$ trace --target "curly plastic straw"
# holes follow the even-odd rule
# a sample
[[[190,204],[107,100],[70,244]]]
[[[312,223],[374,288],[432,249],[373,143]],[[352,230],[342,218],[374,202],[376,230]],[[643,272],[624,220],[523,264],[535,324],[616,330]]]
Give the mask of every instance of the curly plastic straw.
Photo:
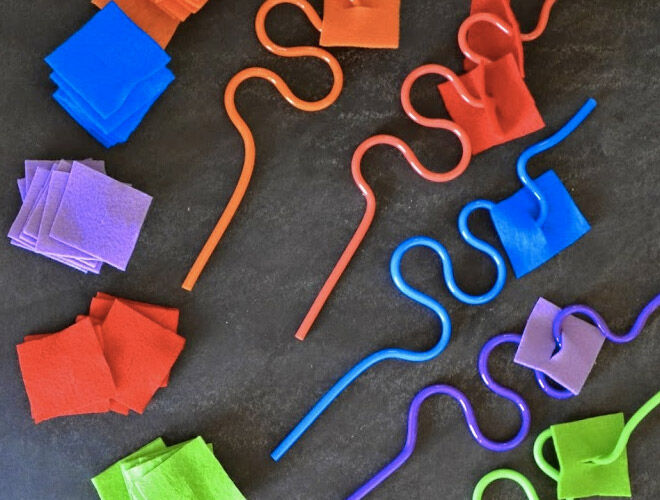
[[[539,497],[533,485],[529,480],[529,479],[517,471],[509,469],[498,469],[492,471],[481,478],[475,487],[472,498],[472,500],[482,500],[485,491],[492,482],[504,479],[511,480],[517,483],[524,491],[528,500],[539,500]]]
[[[624,451],[630,438],[632,433],[645,417],[660,404],[660,392],[658,392],[639,409],[635,413],[628,421],[625,425],[623,430],[613,450],[608,454],[602,456],[594,457],[584,461],[597,465],[605,465],[610,464],[617,460]]]
[[[316,403],[275,449],[270,455],[273,460],[278,461],[300,438],[340,394],[355,380],[363,373],[373,366],[383,361],[390,360],[396,360],[421,363],[433,359],[444,351],[451,337],[451,320],[445,308],[434,299],[415,289],[406,283],[401,274],[400,267],[403,253],[397,250],[393,253],[390,263],[390,273],[397,288],[407,297],[433,311],[440,321],[441,327],[441,332],[436,344],[428,350],[423,352],[418,352],[397,348],[384,349],[371,354],[354,366],[331,387],[327,393]]]
[[[616,334],[609,327],[604,319],[597,311],[590,307],[585,305],[571,305],[561,310],[554,318],[552,330],[557,349],[553,356],[556,356],[562,348],[562,328],[566,318],[572,315],[581,314],[587,316],[595,325],[604,337],[610,341],[617,344],[622,344],[630,342],[637,338],[644,328],[651,316],[660,306],[660,294],[658,294],[643,308],[634,323],[629,332],[625,334]],[[553,381],[559,388],[554,387],[549,383],[549,379],[543,372],[536,372],[537,380],[543,391],[548,395],[556,399],[569,399],[576,395],[567,389],[560,386],[557,382]]]
[[[521,33],[521,41],[526,42],[532,41],[538,38],[544,32],[546,28],[548,23],[551,10],[557,0],[546,0],[543,5],[538,20],[537,25],[531,32],[527,33]]]
[[[409,74],[402,85],[401,94],[402,105],[407,115],[415,122],[425,127],[448,130],[454,133],[461,142],[463,150],[461,159],[454,168],[446,172],[435,172],[428,169],[422,164],[410,147],[402,139],[389,135],[377,135],[369,138],[359,145],[352,158],[351,169],[354,181],[366,200],[365,212],[358,227],[314,301],[295,335],[298,340],[304,340],[327,300],[361,244],[374,219],[376,207],[376,199],[372,190],[364,178],[361,171],[362,160],[367,151],[376,146],[387,145],[395,148],[402,154],[414,172],[425,180],[438,183],[448,182],[460,176],[468,167],[472,154],[472,147],[469,137],[463,128],[448,119],[430,118],[420,115],[412,106],[409,95],[412,85],[419,77],[430,74],[444,76],[455,88],[458,94],[467,102],[476,107],[483,107],[483,103],[468,92],[455,73],[442,65],[430,64],[418,68]]]
[[[496,394],[515,403],[521,417],[521,427],[517,434],[510,440],[503,442],[494,441],[485,436],[480,429],[472,406],[468,398],[460,390],[448,385],[435,385],[427,387],[418,393],[411,404],[408,415],[408,429],[405,444],[398,456],[350,496],[347,500],[358,500],[363,498],[377,487],[404,464],[412,454],[416,445],[419,411],[424,401],[433,395],[448,395],[456,400],[463,411],[468,428],[473,438],[483,447],[492,451],[501,452],[512,450],[521,444],[528,434],[531,423],[531,416],[529,408],[523,398],[512,390],[500,385],[493,380],[488,370],[488,358],[495,347],[504,343],[519,343],[521,336],[517,334],[503,334],[489,340],[483,347],[479,356],[478,368],[482,379],[487,388]]]
[[[322,20],[312,6],[305,0],[267,0],[261,6],[256,17],[255,26],[258,39],[265,48],[276,55],[287,57],[316,57],[325,62],[331,69],[333,76],[333,84],[329,93],[322,99],[315,101],[306,101],[297,97],[279,75],[267,69],[258,67],[246,68],[235,75],[228,84],[224,96],[224,104],[229,117],[243,139],[245,151],[243,167],[236,187],[228,203],[216,225],[189,272],[181,287],[187,290],[192,290],[223,235],[231,222],[246,192],[254,169],[256,154],[255,142],[251,131],[237,110],[235,103],[235,95],[238,88],[243,82],[253,78],[264,79],[272,84],[288,103],[300,110],[309,112],[322,110],[333,104],[340,95],[343,85],[343,72],[337,60],[328,52],[320,48],[311,46],[285,47],[275,44],[268,36],[265,26],[266,17],[271,9],[282,4],[291,4],[300,8],[315,28],[320,31],[322,26]]]

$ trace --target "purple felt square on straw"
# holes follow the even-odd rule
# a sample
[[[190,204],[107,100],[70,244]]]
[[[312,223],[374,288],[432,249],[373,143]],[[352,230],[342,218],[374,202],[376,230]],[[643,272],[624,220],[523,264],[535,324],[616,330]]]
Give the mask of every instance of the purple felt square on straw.
[[[121,270],[125,270],[132,254],[152,200],[150,196],[78,163],[73,165],[59,209],[54,219],[50,234],[55,239],[88,254]]]
[[[578,395],[596,361],[605,339],[601,332],[593,325],[574,316],[567,317],[563,323],[562,336],[562,349],[553,357],[556,345],[552,332],[553,320],[561,309],[557,306],[543,298],[539,298],[526,324],[520,344],[513,361],[529,368],[541,371],[574,394]]]

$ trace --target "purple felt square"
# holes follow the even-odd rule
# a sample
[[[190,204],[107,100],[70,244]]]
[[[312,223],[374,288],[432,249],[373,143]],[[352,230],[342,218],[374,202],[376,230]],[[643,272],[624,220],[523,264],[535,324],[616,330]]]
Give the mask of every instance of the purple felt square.
[[[18,240],[37,200],[42,188],[50,175],[50,171],[48,168],[38,167],[35,172],[27,192],[25,200],[21,207],[17,216],[9,231],[8,235],[11,239]]]
[[[50,235],[59,241],[80,250],[121,270],[125,270],[132,254],[152,200],[150,196],[78,163],[73,165],[59,208],[52,225]]]
[[[66,187],[69,175],[69,173],[61,171],[53,171],[51,175],[47,193],[43,216],[41,221],[35,249],[40,252],[67,258],[71,258],[92,260],[97,261],[92,256],[62,243],[50,237],[50,231]]]
[[[56,162],[52,160],[25,160],[24,164],[25,170],[26,190],[29,190],[33,178],[38,168],[44,168],[50,170]]]
[[[23,200],[24,202],[27,191],[26,184],[26,180],[25,178],[21,178],[17,180],[17,182],[18,188],[21,199],[22,202]]]
[[[65,160],[61,160],[51,166],[49,176],[41,190],[22,231],[22,236],[36,243],[37,241],[46,201],[46,197],[49,187],[51,176],[54,171],[63,172],[70,172],[74,162]],[[105,173],[104,162],[89,159],[81,162],[95,170]]]
[[[556,345],[552,332],[553,321],[560,308],[543,298],[539,298],[528,320],[523,333],[522,339],[514,359],[516,363],[542,372],[576,395],[579,393],[596,361],[605,339],[601,332],[593,325],[574,316],[567,317],[563,323],[562,338],[562,349],[553,357]]]

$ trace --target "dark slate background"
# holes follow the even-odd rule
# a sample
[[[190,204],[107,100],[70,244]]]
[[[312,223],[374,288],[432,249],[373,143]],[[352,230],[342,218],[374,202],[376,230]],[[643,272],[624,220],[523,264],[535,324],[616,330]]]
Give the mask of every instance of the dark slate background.
[[[268,54],[258,43],[252,27],[259,0],[213,0],[181,27],[168,49],[177,78],[126,145],[104,151],[49,98],[53,90],[43,58],[96,12],[85,0],[66,2],[5,0],[0,25],[3,70],[0,80],[1,223],[6,232],[20,205],[15,183],[25,158],[105,158],[111,175],[153,195],[155,200],[127,273],[106,268],[100,277],[86,276],[5,244],[0,252],[2,332],[0,346],[0,497],[8,499],[94,499],[90,477],[160,434],[171,444],[200,434],[215,445],[216,455],[247,497],[257,499],[336,499],[348,495],[399,452],[404,437],[408,405],[417,390],[436,382],[455,384],[471,397],[486,434],[504,440],[518,430],[518,417],[511,404],[488,393],[477,376],[476,357],[485,340],[501,332],[520,332],[535,301],[541,295],[561,305],[584,301],[598,309],[616,330],[627,329],[643,305],[658,292],[660,216],[658,189],[658,1],[560,0],[543,37],[525,45],[527,82],[548,125],[547,130],[478,155],[462,178],[445,185],[426,183],[412,173],[398,153],[383,147],[367,155],[364,168],[379,201],[376,220],[364,243],[304,344],[292,339],[295,330],[363,214],[364,201],[352,182],[348,163],[357,144],[374,133],[393,133],[407,140],[425,163],[438,170],[449,169],[459,157],[457,141],[447,132],[420,128],[405,117],[399,104],[399,88],[407,73],[422,63],[435,62],[461,69],[455,34],[469,7],[467,0],[403,0],[400,50],[332,49],[345,71],[346,86],[336,105],[314,115],[293,110],[266,82],[250,82],[239,90],[238,105],[255,134],[258,151],[256,171],[245,201],[193,294],[183,291],[179,285],[234,188],[243,158],[242,145],[220,102],[228,78],[247,65],[261,65],[279,72],[302,98],[319,98],[329,90],[329,71],[317,60],[289,60]],[[406,299],[392,285],[387,266],[392,249],[406,237],[423,233],[442,240],[455,260],[458,281],[470,292],[482,291],[491,285],[495,271],[486,256],[467,248],[457,234],[456,219],[461,207],[477,197],[500,200],[519,188],[513,165],[521,150],[560,127],[590,95],[598,99],[598,109],[568,141],[529,164],[533,176],[554,168],[594,228],[574,246],[525,278],[516,281],[510,269],[505,291],[487,306],[469,307],[451,297],[440,279],[440,264],[429,251],[417,250],[405,260],[404,273],[411,283],[440,300],[450,311],[455,334],[444,354],[421,366],[389,361],[368,372],[339,399],[280,464],[271,462],[269,452],[327,388],[355,362],[377,349],[393,345],[425,350],[437,340],[438,323],[430,312]],[[25,334],[61,329],[71,323],[98,290],[182,308],[181,331],[188,341],[167,389],[159,391],[144,415],[70,417],[33,425],[14,350]],[[481,449],[468,434],[457,404],[446,398],[431,400],[422,409],[418,447],[410,461],[372,495],[377,499],[466,499],[483,473],[506,465],[529,475],[543,498],[553,498],[554,486],[533,464],[532,442],[550,424],[619,411],[629,415],[657,390],[660,322],[655,317],[638,340],[627,346],[606,345],[582,394],[569,402],[549,400],[536,388],[531,372],[512,363],[513,347],[501,348],[490,364],[497,379],[523,393],[533,412],[533,430],[521,448],[501,455]],[[634,435],[628,451],[635,499],[660,497],[658,431],[660,412],[654,413]],[[319,37],[294,6],[276,8],[267,23],[273,39],[283,44],[315,44]],[[445,115],[432,77],[417,85],[412,99],[423,114]],[[534,27],[541,0],[512,2],[524,32]],[[495,233],[486,216],[471,221],[474,232],[496,243]],[[522,493],[506,483],[489,489],[489,498],[522,498]]]

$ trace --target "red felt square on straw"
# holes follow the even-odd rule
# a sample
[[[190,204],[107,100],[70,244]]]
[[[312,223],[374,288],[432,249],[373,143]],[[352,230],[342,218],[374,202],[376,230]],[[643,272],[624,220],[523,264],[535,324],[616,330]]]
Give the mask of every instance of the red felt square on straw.
[[[369,48],[397,48],[399,44],[400,0],[324,0],[323,19],[320,42],[322,46],[360,47]]]
[[[517,19],[510,5],[510,0],[472,0],[470,15],[481,13],[491,13],[510,25],[513,31],[513,36],[509,36],[492,24],[484,22],[474,23],[467,35],[467,43],[472,50],[491,61],[497,60],[511,53],[514,57],[520,74],[524,77],[524,57],[520,29]],[[465,59],[464,67],[467,72],[478,65],[469,59]]]
[[[109,410],[109,399],[114,395],[115,389],[110,371],[92,324],[90,320],[83,320],[58,333],[27,341],[17,346],[18,359],[32,414],[35,423],[59,416]]]
[[[169,372],[184,346],[185,339],[139,313],[120,300],[115,300],[102,325],[105,354],[117,389],[114,400],[139,413],[143,412],[151,399]]]
[[[449,83],[439,84],[439,90],[448,112],[454,121],[464,129],[470,138],[474,155],[492,147],[521,137],[541,129],[545,124],[537,108],[534,100],[519,72],[513,55],[509,55],[491,63],[482,64],[471,71],[460,76],[461,81],[472,95],[479,98],[486,105],[481,108],[470,105],[457,93],[454,86]]]

